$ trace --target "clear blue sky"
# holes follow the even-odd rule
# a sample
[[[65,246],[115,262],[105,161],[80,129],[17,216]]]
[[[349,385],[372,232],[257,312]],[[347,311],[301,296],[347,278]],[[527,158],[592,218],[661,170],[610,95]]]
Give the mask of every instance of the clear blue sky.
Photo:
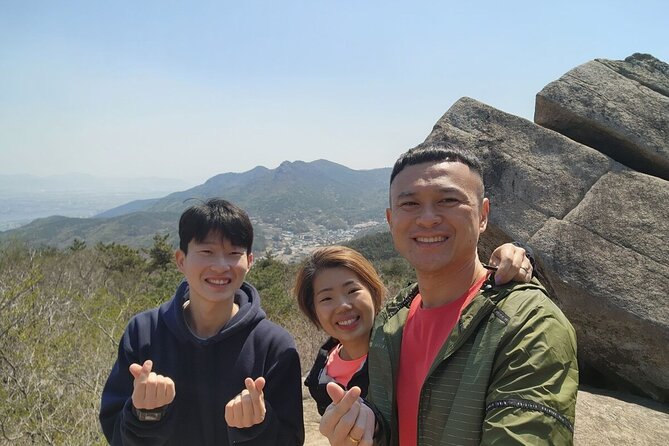
[[[248,170],[260,164],[273,169],[282,161],[327,159],[355,168],[389,167],[400,152],[424,140],[437,119],[459,98],[466,95],[509,112],[532,120],[535,93],[570,69],[595,58],[622,59],[635,52],[649,53],[669,63],[669,1],[643,1],[432,1],[89,1],[60,1],[0,0],[0,174],[24,173],[46,175],[79,172],[100,176],[161,176],[201,182],[217,173]]]

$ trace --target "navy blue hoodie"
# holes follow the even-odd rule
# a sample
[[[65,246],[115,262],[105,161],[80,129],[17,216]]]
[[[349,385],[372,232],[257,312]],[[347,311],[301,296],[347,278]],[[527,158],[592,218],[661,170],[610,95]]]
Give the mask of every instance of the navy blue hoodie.
[[[240,309],[216,336],[204,340],[196,338],[184,323],[183,307],[188,295],[188,284],[184,281],[179,286],[173,298],[159,307],[140,313],[131,319],[120,342],[118,356],[102,393],[100,420],[106,439],[113,445],[207,445],[283,446],[302,445],[304,440],[300,363],[293,339],[287,331],[266,319],[257,290],[245,281],[234,297]],[[139,421],[132,413],[133,378],[128,369],[131,363],[143,364],[148,358],[153,361],[153,371],[175,381],[176,396],[160,421]],[[263,423],[244,429],[228,427],[225,421],[225,405],[245,388],[243,380],[247,377],[256,378],[262,376],[266,378],[264,393],[267,412]]]

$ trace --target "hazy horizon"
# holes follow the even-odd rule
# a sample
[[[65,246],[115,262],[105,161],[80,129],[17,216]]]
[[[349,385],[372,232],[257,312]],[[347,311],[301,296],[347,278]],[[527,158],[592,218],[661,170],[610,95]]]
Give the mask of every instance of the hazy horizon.
[[[508,3],[487,1],[465,4],[420,1],[404,2],[266,2],[117,2],[106,4],[78,1],[3,2],[0,11],[0,175],[21,174],[44,176],[74,173],[113,178],[161,177],[199,184],[218,173],[247,171],[259,165],[274,169],[283,161],[326,159],[357,170],[391,166],[398,154],[423,140],[439,117],[460,97],[467,96],[526,119],[533,119],[535,93],[570,69],[596,58],[621,59],[639,51],[669,62],[669,39],[666,32],[669,3],[643,0],[638,2],[606,1],[549,3],[523,1]]]
[[[189,181],[185,179],[160,175],[160,172],[151,172],[147,175],[127,175],[122,172],[114,174],[107,174],[103,173],[99,175],[75,171],[51,174],[15,173],[4,173],[0,170],[0,178],[7,177],[33,177],[43,179],[65,179],[72,176],[79,177],[87,177],[99,180],[111,180],[128,179],[139,180],[176,181],[185,184],[197,185],[202,183],[214,176],[227,173],[244,173],[252,170],[258,167],[264,167],[270,170],[274,170],[281,164],[285,162],[304,162],[309,163],[320,160],[336,162],[325,158],[317,158],[319,159],[307,160],[298,159],[290,160],[281,160],[272,165],[262,164],[255,165],[243,170],[222,171],[214,173],[198,182],[194,180]],[[357,169],[342,163],[336,163],[354,170],[365,170],[385,168],[391,168],[392,164],[383,166],[381,165],[373,167]]]

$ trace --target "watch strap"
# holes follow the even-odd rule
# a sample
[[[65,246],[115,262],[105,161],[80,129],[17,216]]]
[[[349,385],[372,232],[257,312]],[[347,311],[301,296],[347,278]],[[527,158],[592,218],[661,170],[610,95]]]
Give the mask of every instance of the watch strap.
[[[132,405],[132,412],[138,420],[143,421],[160,421],[162,418],[166,410],[166,406],[161,407],[153,409],[139,409]]]

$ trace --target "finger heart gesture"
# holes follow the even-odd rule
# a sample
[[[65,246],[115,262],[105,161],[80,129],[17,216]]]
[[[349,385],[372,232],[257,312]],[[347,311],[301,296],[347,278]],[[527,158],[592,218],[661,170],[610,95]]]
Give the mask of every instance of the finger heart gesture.
[[[172,379],[165,376],[159,375],[152,371],[153,364],[151,360],[146,360],[141,366],[135,362],[128,368],[134,379],[134,389],[132,395],[132,404],[137,409],[144,409],[149,410],[161,407],[171,403],[175,397],[175,385]]]
[[[328,383],[326,389],[333,402],[326,410],[321,419],[319,430],[327,438],[331,446],[372,446],[375,424],[375,417],[371,409],[360,401],[360,389],[355,386],[346,391],[334,383]]]
[[[245,378],[245,384],[246,388],[234,398],[227,403],[225,409],[225,420],[229,427],[246,428],[260,423],[264,420],[266,412],[263,389],[265,385],[265,380],[262,376],[254,380],[251,378]]]

